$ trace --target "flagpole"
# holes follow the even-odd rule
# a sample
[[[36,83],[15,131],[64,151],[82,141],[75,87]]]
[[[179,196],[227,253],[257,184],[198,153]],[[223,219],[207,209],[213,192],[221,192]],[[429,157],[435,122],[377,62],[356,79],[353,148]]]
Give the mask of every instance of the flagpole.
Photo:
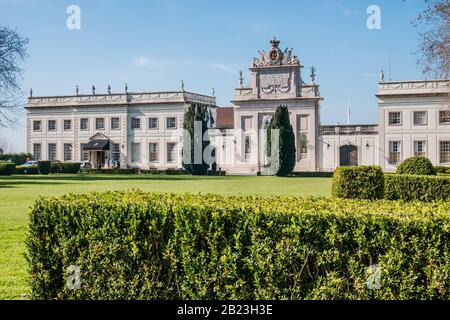
[[[350,125],[351,112],[350,107],[350,102],[348,102],[348,106],[346,107],[348,107],[347,114],[347,125]]]

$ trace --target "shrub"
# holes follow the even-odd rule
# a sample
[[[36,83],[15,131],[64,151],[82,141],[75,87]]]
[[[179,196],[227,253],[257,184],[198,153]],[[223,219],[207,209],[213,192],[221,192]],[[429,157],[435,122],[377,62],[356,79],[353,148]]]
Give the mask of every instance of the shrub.
[[[48,175],[51,171],[51,162],[49,161],[38,161],[37,165],[38,167],[39,173],[43,175]]]
[[[240,299],[244,300],[261,299],[450,299],[450,273],[450,203],[399,203],[382,200],[378,201],[314,198],[290,198],[224,197],[213,195],[186,195],[152,194],[135,191],[130,193],[118,192],[98,193],[86,195],[69,195],[59,198],[43,198],[37,201],[31,211],[27,242],[32,297],[39,299]],[[371,273],[367,267],[378,264],[381,271],[381,287],[377,290],[368,290],[367,282]],[[70,290],[66,285],[70,265],[80,267],[81,287],[77,290]]]
[[[185,170],[194,175],[207,175],[209,164],[204,161],[206,160],[202,157],[201,163],[197,163],[195,153],[197,150],[196,145],[201,145],[201,149],[202,155],[209,145],[211,141],[203,139],[203,138],[208,129],[208,122],[211,116],[209,106],[202,104],[191,104],[184,115],[183,127],[184,131],[182,152],[183,158],[182,165]],[[201,122],[201,133],[195,131],[195,122]]]
[[[50,171],[49,173],[53,174],[60,173],[60,162],[51,162],[50,165]]]
[[[226,176],[226,171],[210,170],[208,172],[208,176]]]
[[[165,169],[164,172],[165,175],[181,175],[188,174],[188,172],[184,170],[180,169]]]
[[[61,172],[63,173],[74,174],[79,172],[80,171],[81,163],[63,163],[62,165]]]
[[[83,173],[96,174],[137,174],[139,173],[139,169],[137,168],[130,168],[126,169],[122,168],[118,169],[118,168],[111,169],[107,169],[101,168],[103,169],[83,169],[82,171]]]
[[[0,175],[9,175],[13,174],[15,169],[15,165],[14,163],[6,162],[0,162]]]
[[[154,175],[163,175],[165,174],[165,170],[155,169],[140,169],[139,172],[139,174]]]
[[[39,174],[38,166],[36,165],[32,165],[34,166],[16,166],[15,169],[15,174]]]
[[[415,200],[424,201],[450,200],[450,178],[443,176],[428,176],[391,174],[385,176],[385,198],[391,200],[400,200],[411,201]]]
[[[384,188],[384,176],[380,167],[376,166],[343,166],[337,168],[333,176],[332,185],[332,195],[337,198],[360,199],[379,199],[383,198]]]
[[[295,137],[293,129],[290,123],[290,119],[288,107],[279,105],[276,110],[270,122],[267,132],[267,153],[270,158],[270,162],[276,161],[278,157],[279,168],[275,174],[278,176],[287,176],[291,174],[295,166],[296,149],[295,148]],[[278,150],[278,154],[275,154],[276,148],[273,148],[272,143],[272,130],[279,130]],[[273,162],[270,166],[276,167]]]
[[[419,156],[417,157],[412,157],[405,160],[398,166],[396,173],[399,174],[404,174],[425,175],[436,175],[436,171],[431,162],[428,158]]]
[[[329,177],[327,178],[333,177],[334,172],[315,172],[311,171],[311,172],[304,171],[302,172],[293,172],[291,175],[295,177]]]
[[[436,166],[434,167],[437,174],[450,174],[450,166]]]
[[[3,161],[8,161],[12,162],[17,165],[20,165],[26,162],[28,158],[32,158],[32,155],[29,153],[4,153],[4,154],[0,156],[0,160]]]
[[[51,165],[50,173],[57,173],[74,174],[79,172],[80,171],[81,163],[63,162],[65,163],[59,162],[52,162]]]

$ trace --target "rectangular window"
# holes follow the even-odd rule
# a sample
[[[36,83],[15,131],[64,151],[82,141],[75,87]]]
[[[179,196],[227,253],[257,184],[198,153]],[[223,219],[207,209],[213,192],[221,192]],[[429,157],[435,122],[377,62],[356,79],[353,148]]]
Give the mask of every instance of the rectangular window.
[[[95,121],[96,126],[96,130],[103,130],[105,129],[105,125],[104,118],[96,118]]]
[[[401,160],[401,152],[400,148],[401,146],[401,142],[399,141],[390,141],[389,144],[389,163],[394,164],[396,164],[400,162]]]
[[[306,155],[308,150],[308,139],[306,134],[302,133],[299,137],[299,143],[300,149],[299,147],[300,155],[302,156]]]
[[[141,129],[141,119],[139,118],[135,118],[135,117],[131,119],[131,129],[136,130]]]
[[[52,143],[50,144],[48,144],[48,160],[51,161],[55,161],[57,156],[56,149],[56,144]]]
[[[84,146],[87,144],[81,144],[80,147],[81,161],[89,161],[89,151],[84,150]]]
[[[34,160],[37,161],[41,160],[42,159],[41,156],[41,144],[34,144],[33,147],[33,152]]]
[[[166,128],[169,129],[175,129],[177,128],[176,121],[176,117],[170,117],[166,118]]]
[[[450,141],[440,141],[440,163],[450,163]]]
[[[400,125],[401,123],[401,112],[389,112],[389,125]]]
[[[80,130],[89,130],[89,119],[87,118],[81,118],[80,121]]]
[[[68,143],[64,144],[64,161],[72,161],[72,144],[66,144]]]
[[[114,130],[119,130],[120,128],[120,118],[118,117],[115,117],[111,118],[111,129]]]
[[[415,111],[414,114],[414,125],[426,125],[427,123],[427,112],[425,111]]]
[[[48,123],[48,131],[56,131],[57,129],[56,124],[56,120],[49,120]]]
[[[167,146],[167,162],[176,162],[176,143],[168,143]]]
[[[149,143],[149,162],[158,162],[159,160],[159,152],[158,143]]]
[[[442,124],[450,124],[450,111],[448,110],[444,110],[446,111],[440,111],[439,114],[439,123]]]
[[[113,143],[112,146],[112,160],[115,161],[120,161],[120,144]]]
[[[71,130],[72,128],[72,121],[70,120],[64,120],[64,130],[67,131]]]
[[[151,129],[158,129],[158,118],[154,117],[152,117],[148,119],[148,128]]]
[[[37,121],[33,121],[33,131],[41,131],[42,129],[41,125],[41,121],[39,120],[35,120]]]
[[[414,141],[414,156],[419,156],[426,157],[426,141]]]
[[[244,149],[245,159],[249,159],[251,154],[251,137],[249,136],[245,136],[245,142]]]
[[[131,160],[133,163],[137,163],[141,162],[141,147],[140,143],[131,143]]]

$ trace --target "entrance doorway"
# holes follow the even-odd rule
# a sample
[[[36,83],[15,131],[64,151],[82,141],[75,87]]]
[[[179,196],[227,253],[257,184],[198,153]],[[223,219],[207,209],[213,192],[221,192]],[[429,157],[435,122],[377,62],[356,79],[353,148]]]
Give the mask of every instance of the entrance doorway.
[[[357,147],[353,145],[346,145],[340,147],[340,166],[357,166],[358,164],[358,154]]]
[[[90,152],[94,152],[96,156],[95,158],[96,160],[96,165],[95,163],[96,168],[104,168],[106,165],[107,167],[105,151],[92,151]]]
[[[83,151],[89,151],[89,161],[91,166],[96,169],[99,168],[109,168],[109,160],[111,159],[110,154],[110,139],[91,139],[87,144],[83,145]]]

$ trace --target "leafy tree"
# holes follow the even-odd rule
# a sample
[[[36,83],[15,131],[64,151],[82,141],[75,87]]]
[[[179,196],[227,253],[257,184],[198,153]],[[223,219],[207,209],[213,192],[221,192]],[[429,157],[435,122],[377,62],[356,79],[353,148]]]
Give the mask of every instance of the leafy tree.
[[[32,158],[32,155],[29,153],[5,153],[5,152],[2,154],[0,154],[0,161],[9,161],[16,164],[16,165],[20,165],[26,162],[28,160],[26,159]]]
[[[279,130],[279,166],[276,175],[279,176],[286,176],[291,174],[294,168],[296,151],[295,144],[295,136],[289,118],[289,111],[287,106],[279,106],[271,120],[268,128],[267,137],[267,153],[273,159],[271,142],[272,130],[277,129]]]
[[[205,162],[203,155],[205,150],[209,146],[210,142],[203,139],[204,135],[208,128],[209,110],[208,105],[198,104],[192,104],[185,113],[183,127],[184,131],[183,146],[183,168],[194,175],[206,175],[209,168],[209,164]],[[195,122],[201,123],[201,131],[195,131]],[[199,152],[198,147],[196,151],[195,146],[198,146],[201,145],[201,154],[194,154]]]
[[[17,110],[20,105],[20,78],[22,70],[20,63],[24,61],[27,56],[26,48],[28,44],[28,39],[22,36],[14,30],[0,26],[0,126],[6,127],[13,124],[14,120],[11,114],[13,111]]]
[[[426,4],[425,10],[417,16],[417,18],[413,21],[413,25],[420,30],[419,33],[421,40],[420,49],[420,57],[417,63],[422,66],[424,73],[439,78],[443,78],[447,79],[449,77],[450,63],[450,2],[447,0],[425,0]]]

